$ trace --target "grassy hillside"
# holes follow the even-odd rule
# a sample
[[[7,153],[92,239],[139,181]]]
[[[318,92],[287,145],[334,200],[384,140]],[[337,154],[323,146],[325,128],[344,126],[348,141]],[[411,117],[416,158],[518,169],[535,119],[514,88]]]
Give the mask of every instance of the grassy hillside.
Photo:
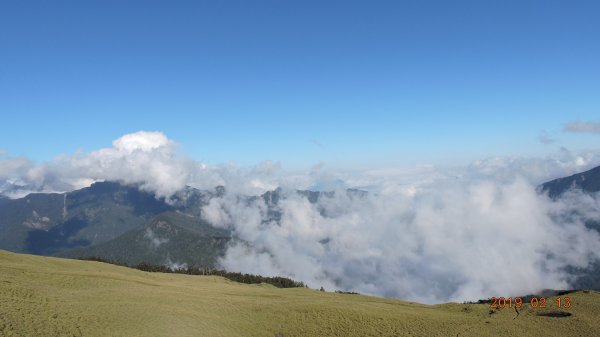
[[[540,311],[524,306],[516,320],[514,310],[503,309],[491,315],[487,304],[449,304],[430,306],[358,295],[325,293],[309,289],[281,289],[265,285],[248,285],[235,283],[218,277],[149,273],[102,263],[15,254],[0,250],[0,336],[287,336],[558,336],[594,336],[600,334],[600,294],[595,292],[569,294],[572,304],[570,317],[562,318],[541,317],[536,315]]]

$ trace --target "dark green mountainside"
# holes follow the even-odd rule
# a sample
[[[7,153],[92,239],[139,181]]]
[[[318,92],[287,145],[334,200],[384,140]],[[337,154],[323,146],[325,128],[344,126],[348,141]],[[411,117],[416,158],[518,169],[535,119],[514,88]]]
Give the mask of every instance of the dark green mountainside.
[[[0,203],[0,244],[0,248],[16,252],[34,252],[27,248],[31,242],[31,234],[35,238],[35,233],[48,232],[60,225],[68,220],[63,211],[65,196],[62,194],[31,194],[23,198],[11,200],[12,199],[3,199]],[[66,228],[70,225],[66,223]]]
[[[142,227],[150,220],[161,213],[171,211],[181,211],[199,217],[201,207],[212,197],[213,193],[187,188],[175,195],[169,203],[164,200],[155,198],[154,194],[141,190],[135,186],[125,186],[115,182],[97,182],[86,188],[67,193],[40,193],[30,194],[23,198],[11,200],[3,199],[0,205],[0,249],[42,255],[53,255],[73,248],[93,246],[112,240],[131,230]]]
[[[15,252],[78,258],[95,257],[132,265],[144,262],[163,265],[184,264],[191,266],[214,267],[218,257],[224,254],[231,234],[228,230],[215,228],[202,219],[202,207],[208,204],[211,198],[223,196],[226,190],[220,185],[213,191],[202,191],[187,187],[173,195],[168,201],[156,198],[153,194],[131,185],[125,185],[115,182],[97,182],[86,188],[66,193],[35,193],[19,199],[0,198],[0,248]],[[268,205],[268,222],[278,222],[282,214],[277,202],[286,197],[281,189],[267,192],[260,196],[240,197],[248,203],[262,199]],[[333,192],[295,191],[313,204],[322,198],[333,197]],[[366,192],[355,190],[347,190],[348,195],[354,197],[364,196]]]
[[[228,231],[216,228],[204,221],[190,215],[179,212],[169,211],[160,214],[141,227],[135,228],[112,240],[93,246],[75,249],[57,254],[62,257],[80,258],[95,257],[130,265],[136,265],[144,262],[159,265],[173,265],[185,263],[190,266],[201,266],[212,267],[216,265],[217,258],[225,253],[226,245],[230,238]]]

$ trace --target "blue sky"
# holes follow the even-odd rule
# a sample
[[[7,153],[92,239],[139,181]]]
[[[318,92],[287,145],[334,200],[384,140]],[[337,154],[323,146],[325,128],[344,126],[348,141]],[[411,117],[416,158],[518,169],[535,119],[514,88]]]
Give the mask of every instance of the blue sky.
[[[594,1],[414,1],[54,1],[3,1],[0,6],[0,146],[13,156],[24,155],[41,162],[60,154],[108,147],[113,139],[138,130],[159,130],[178,142],[189,157],[213,163],[234,160],[245,166],[265,160],[281,161],[285,167],[307,167],[319,162],[341,167],[361,167],[419,163],[462,162],[495,155],[543,155],[563,145],[573,150],[598,147],[598,135],[563,132],[565,122],[597,122],[600,118],[600,2]],[[547,146],[536,139],[543,130],[557,141]]]

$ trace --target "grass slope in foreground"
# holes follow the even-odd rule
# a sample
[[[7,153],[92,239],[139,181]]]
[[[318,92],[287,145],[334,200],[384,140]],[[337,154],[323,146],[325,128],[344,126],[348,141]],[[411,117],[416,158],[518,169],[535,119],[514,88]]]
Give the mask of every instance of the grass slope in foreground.
[[[569,294],[572,300],[571,317],[553,318],[536,316],[539,311],[526,306],[522,308],[520,316],[515,319],[515,311],[505,309],[490,315],[488,304],[448,304],[429,306],[367,296],[326,293],[304,288],[281,289],[266,285],[248,285],[236,283],[219,277],[150,273],[103,263],[16,254],[0,251],[0,336],[286,336],[564,336],[596,336],[600,334],[600,294],[595,292]]]

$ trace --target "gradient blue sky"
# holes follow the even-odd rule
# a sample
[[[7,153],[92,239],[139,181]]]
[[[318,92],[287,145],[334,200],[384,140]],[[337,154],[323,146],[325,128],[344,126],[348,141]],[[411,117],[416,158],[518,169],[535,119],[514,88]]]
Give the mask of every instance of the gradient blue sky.
[[[269,159],[283,162],[284,167],[306,167],[322,161],[332,166],[356,167],[465,161],[494,155],[543,155],[563,145],[573,150],[598,147],[599,136],[563,132],[565,122],[600,120],[600,1],[547,1],[398,1],[1,1],[0,8],[0,146],[13,156],[25,155],[41,162],[59,154],[110,146],[111,141],[126,133],[142,130],[160,130],[181,144],[184,152],[195,159],[215,163],[235,160],[243,166]],[[543,129],[558,142],[546,146],[536,139]]]

